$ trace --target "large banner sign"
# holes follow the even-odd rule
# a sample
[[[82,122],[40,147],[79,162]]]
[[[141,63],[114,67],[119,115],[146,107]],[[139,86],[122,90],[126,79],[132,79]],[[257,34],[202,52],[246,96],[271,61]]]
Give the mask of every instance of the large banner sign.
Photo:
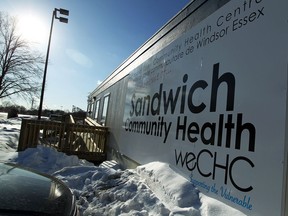
[[[143,163],[157,160],[167,162],[180,172],[204,193],[238,209],[249,215],[283,215],[283,201],[286,170],[285,141],[287,87],[288,31],[287,16],[288,2],[284,0],[233,0],[210,16],[133,70],[129,77],[121,140],[124,145],[120,147],[122,152],[138,162]]]

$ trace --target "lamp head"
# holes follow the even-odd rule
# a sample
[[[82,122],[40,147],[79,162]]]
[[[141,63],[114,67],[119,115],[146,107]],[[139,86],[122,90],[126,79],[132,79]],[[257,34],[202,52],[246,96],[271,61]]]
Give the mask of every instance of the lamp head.
[[[64,9],[60,8],[59,10],[60,14],[64,15],[69,16],[69,10]]]
[[[64,23],[68,23],[68,19],[63,17],[59,17],[59,21]]]

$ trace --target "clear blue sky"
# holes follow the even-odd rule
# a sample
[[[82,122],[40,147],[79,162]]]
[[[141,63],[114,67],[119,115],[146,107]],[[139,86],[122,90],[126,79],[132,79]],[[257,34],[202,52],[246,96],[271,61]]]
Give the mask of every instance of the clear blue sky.
[[[36,48],[46,55],[52,14],[53,8],[63,8],[70,11],[69,20],[68,24],[61,23],[57,20],[54,20],[54,25],[49,60],[43,108],[56,109],[72,109],[72,104],[86,110],[88,94],[95,89],[99,82],[104,80],[107,76],[131,54],[185,6],[190,0],[0,0],[0,10],[8,13],[9,15],[18,17],[19,21],[19,30],[23,36],[31,40]],[[30,102],[23,104],[30,108]],[[19,102],[15,98],[14,102]]]

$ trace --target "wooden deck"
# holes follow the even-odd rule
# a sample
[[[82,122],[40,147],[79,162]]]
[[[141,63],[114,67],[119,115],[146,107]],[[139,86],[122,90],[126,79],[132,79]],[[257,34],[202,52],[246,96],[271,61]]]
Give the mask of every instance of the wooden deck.
[[[48,120],[24,119],[22,121],[21,129],[18,147],[18,151],[23,151],[28,148],[34,148],[38,145],[42,145],[52,147],[57,149],[58,151],[63,152],[69,155],[77,155],[79,158],[88,160],[95,163],[99,163],[106,160],[106,143],[108,132],[108,128],[100,125],[91,119],[87,118],[83,120],[83,124],[76,124],[73,118],[70,115],[69,121],[65,122],[52,121]]]

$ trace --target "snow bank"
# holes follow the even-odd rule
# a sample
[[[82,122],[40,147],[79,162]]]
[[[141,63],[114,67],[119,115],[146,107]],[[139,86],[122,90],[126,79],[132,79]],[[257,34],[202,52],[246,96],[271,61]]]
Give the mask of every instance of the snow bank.
[[[16,118],[14,119],[2,119],[4,118],[0,119],[0,162],[1,160],[5,161],[9,160],[9,159],[17,156],[16,151],[17,149],[20,132],[21,124],[21,119]],[[2,115],[0,116],[3,116],[3,112]]]
[[[181,176],[172,169],[170,167],[168,164],[159,162],[154,162],[138,167],[137,172],[141,177],[141,178],[145,179],[146,184],[156,193],[158,197],[161,197],[164,202],[172,209],[174,206],[183,207],[189,207],[194,206],[196,209],[200,207],[199,192],[190,182],[188,182],[185,178]]]
[[[66,167],[77,166],[81,165],[90,166],[94,166],[93,164],[88,162],[84,160],[80,160],[77,156],[69,156],[63,153],[59,152],[55,149],[47,147],[39,146],[36,148],[29,148],[22,152],[18,152],[18,157],[15,158],[10,160],[10,162],[20,164],[26,167],[27,167],[46,173],[51,174]]]
[[[0,112],[0,119],[7,119],[8,113]]]
[[[53,174],[58,178],[65,182],[73,191],[77,198],[80,210],[85,215],[169,215],[169,211],[144,182],[134,170],[115,170],[111,168],[96,167],[92,168],[84,167],[70,167],[59,171]]]
[[[168,164],[160,162],[154,162],[137,167],[137,172],[149,187],[165,204],[171,211],[170,215],[189,215],[230,216],[243,216],[244,214],[214,199],[208,197],[201,193],[195,188],[193,184],[173,170]]]
[[[161,215],[173,216],[175,215],[198,216],[243,216],[244,214],[214,199],[208,197],[202,194],[188,181],[172,169],[167,164],[159,162],[154,162],[140,166],[136,169],[124,170],[117,169],[116,163],[107,161],[98,167],[94,166],[82,166],[66,167],[54,173],[53,175],[65,182],[72,190],[76,196],[79,208],[83,215]],[[109,164],[113,166],[114,168],[109,167]]]

